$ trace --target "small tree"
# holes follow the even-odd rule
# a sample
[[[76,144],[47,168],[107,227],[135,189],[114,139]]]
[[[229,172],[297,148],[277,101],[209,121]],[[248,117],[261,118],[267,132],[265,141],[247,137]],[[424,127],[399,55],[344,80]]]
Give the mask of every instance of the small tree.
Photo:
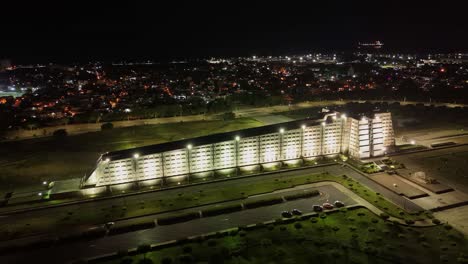
[[[172,262],[172,258],[169,257],[165,257],[161,259],[161,264],[171,264]]]
[[[227,112],[225,113],[224,113],[222,117],[223,117],[223,120],[231,120],[235,119],[235,114],[232,112]]]
[[[67,130],[65,129],[57,129],[59,130],[55,130],[53,133],[53,136],[57,138],[63,138],[67,136],[68,134]]]
[[[138,264],[153,264],[153,261],[150,259],[143,258],[145,259],[140,259],[142,260],[138,261]]]
[[[137,251],[139,254],[143,254],[143,258],[146,259],[146,253],[147,253],[151,250],[151,246],[148,244],[142,244],[137,247]]]
[[[101,125],[101,129],[102,131],[109,130],[113,129],[114,127],[114,125],[112,123],[108,122],[109,123],[105,123]]]
[[[123,259],[120,261],[120,264],[131,264],[133,263],[133,259],[127,257]]]

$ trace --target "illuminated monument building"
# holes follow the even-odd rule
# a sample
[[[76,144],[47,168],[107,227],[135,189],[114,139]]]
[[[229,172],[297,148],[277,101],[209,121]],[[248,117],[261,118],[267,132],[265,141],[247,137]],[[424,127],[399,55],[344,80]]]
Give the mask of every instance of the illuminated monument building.
[[[342,153],[358,159],[384,155],[394,144],[393,126],[390,113],[374,113],[367,115],[349,117],[339,113],[327,113],[323,119],[315,120],[308,119],[206,136],[106,153],[101,156],[94,171],[83,179],[81,187],[95,187],[135,182],[151,185],[166,181],[179,181],[189,176],[193,177],[210,174],[214,171],[244,170],[281,162],[288,163],[300,162],[302,159],[309,160],[325,156],[335,156]]]

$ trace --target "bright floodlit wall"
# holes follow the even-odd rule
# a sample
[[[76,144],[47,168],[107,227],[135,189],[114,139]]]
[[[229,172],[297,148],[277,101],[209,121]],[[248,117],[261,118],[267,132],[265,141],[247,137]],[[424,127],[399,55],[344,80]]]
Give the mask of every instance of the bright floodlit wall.
[[[309,158],[347,153],[354,157],[361,158],[383,155],[388,147],[394,144],[392,123],[390,113],[375,114],[373,118],[364,117],[360,119],[348,117],[337,113],[327,114],[323,120],[309,120],[289,122],[283,125],[289,129],[282,128],[282,124],[263,127],[252,132],[252,129],[221,134],[182,141],[168,147],[166,142],[163,152],[159,150],[161,145],[156,145],[149,151],[160,153],[152,153],[144,155],[139,155],[139,149],[128,150],[124,155],[132,157],[116,158],[110,153],[100,159],[96,168],[92,174],[84,180],[83,186],[101,186],[163,178],[238,167],[303,158]],[[216,142],[217,138],[232,139]],[[201,139],[204,143],[197,146]]]
[[[349,130],[349,155],[353,157],[361,159],[366,158],[384,155],[395,142],[391,116],[391,113],[377,113],[371,118],[363,116],[359,119],[350,118],[349,122],[346,126]]]
[[[238,166],[244,166],[258,164],[260,163],[259,154],[259,147],[260,141],[258,137],[247,137],[249,138],[245,138],[239,139],[238,144],[239,155],[238,156]]]

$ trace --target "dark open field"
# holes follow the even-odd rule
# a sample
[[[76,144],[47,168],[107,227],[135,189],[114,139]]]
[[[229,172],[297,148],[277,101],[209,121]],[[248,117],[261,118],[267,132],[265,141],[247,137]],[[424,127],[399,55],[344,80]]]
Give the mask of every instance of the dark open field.
[[[216,133],[243,129],[262,125],[263,124],[251,118],[241,118],[230,121],[210,121],[140,126],[128,128],[118,128],[107,131],[95,132],[71,136],[62,139],[52,138],[44,138],[0,143],[0,191],[8,190],[40,183],[45,180],[55,180],[81,177],[86,173],[93,169],[96,161],[101,153],[111,151],[153,144]]]

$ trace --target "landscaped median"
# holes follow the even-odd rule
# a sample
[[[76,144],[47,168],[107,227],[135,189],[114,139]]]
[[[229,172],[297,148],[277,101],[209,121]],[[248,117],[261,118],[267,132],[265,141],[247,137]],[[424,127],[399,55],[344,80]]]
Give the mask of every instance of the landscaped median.
[[[219,188],[190,191],[191,187],[184,188],[184,192],[176,190],[167,190],[178,195],[171,195],[164,199],[141,201],[134,205],[129,201],[123,201],[122,206],[117,202],[109,208],[96,206],[92,213],[86,212],[76,213],[79,209],[68,208],[63,210],[63,214],[42,214],[32,223],[26,213],[23,218],[16,216],[17,222],[0,226],[0,234],[3,240],[26,236],[30,233],[38,233],[48,230],[48,226],[55,226],[57,231],[61,229],[68,230],[69,226],[76,225],[77,221],[81,224],[95,225],[109,222],[128,219],[184,209],[193,207],[230,201],[242,200],[250,196],[282,190],[306,184],[330,181],[339,183],[352,191],[380,209],[388,215],[406,220],[418,220],[432,216],[424,214],[409,214],[396,205],[387,200],[379,194],[372,191],[346,175],[338,176],[322,173],[283,177],[276,177],[273,173],[270,177],[262,176],[258,182],[245,181],[241,179],[236,179],[227,183]],[[286,200],[294,199],[294,196],[285,196]]]
[[[322,263],[436,263],[433,261],[450,263],[468,261],[468,256],[463,253],[468,251],[467,243],[462,234],[446,225],[439,225],[427,227],[406,226],[382,219],[362,206],[354,206],[349,208],[343,208],[318,214],[312,213],[289,219],[280,219],[240,227],[158,244],[140,246],[135,248],[80,261],[79,263],[100,263],[104,264],[127,263],[138,263],[143,259],[148,263],[239,263],[240,259],[244,263],[308,263],[312,260]]]

